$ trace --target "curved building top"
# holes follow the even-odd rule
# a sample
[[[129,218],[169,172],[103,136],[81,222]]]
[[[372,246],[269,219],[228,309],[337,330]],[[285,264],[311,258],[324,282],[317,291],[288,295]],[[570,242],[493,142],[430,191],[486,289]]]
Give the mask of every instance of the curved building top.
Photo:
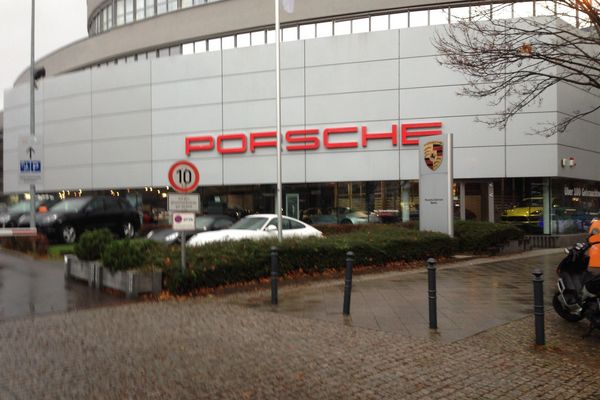
[[[254,35],[251,44],[248,36],[258,33],[263,36],[258,44],[268,43],[274,41],[274,33],[267,31],[274,26],[273,0],[87,0],[89,37],[70,44],[36,61],[37,66],[43,66],[49,76],[123,60],[158,57],[186,53],[185,44],[194,46],[192,52],[216,50],[242,46],[240,39],[244,40],[244,45],[254,45]],[[393,29],[392,16],[402,17],[401,27],[417,26],[430,24],[447,23],[454,12],[469,16],[469,6],[489,6],[491,2],[448,0],[335,0],[297,0],[292,14],[281,12],[282,27],[296,27],[293,40],[308,38],[302,36],[302,24],[329,23],[334,31],[338,25],[347,33],[363,32],[365,27],[354,29],[354,21],[366,22],[366,30],[377,30],[372,25],[375,18],[383,17],[388,18],[387,29]],[[531,8],[527,14],[535,15],[536,6],[530,0],[510,6],[516,10],[518,4]],[[28,68],[20,75],[15,84],[26,83],[28,79]],[[213,49],[212,42],[217,40],[218,44]],[[199,41],[204,48],[197,49]],[[285,28],[282,39],[286,41]],[[414,24],[418,16],[419,24]],[[339,34],[336,30],[330,34]],[[239,38],[244,33],[247,37]]]

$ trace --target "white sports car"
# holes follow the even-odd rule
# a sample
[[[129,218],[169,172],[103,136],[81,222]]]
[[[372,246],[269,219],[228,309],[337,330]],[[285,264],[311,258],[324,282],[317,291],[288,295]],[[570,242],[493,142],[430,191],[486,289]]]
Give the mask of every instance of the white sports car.
[[[199,246],[208,243],[223,241],[230,241],[248,239],[257,240],[277,237],[277,214],[256,214],[247,216],[237,222],[228,229],[217,231],[199,233],[191,237],[186,244],[189,246]],[[322,232],[305,223],[293,218],[283,216],[282,219],[282,238],[311,237],[323,237]]]

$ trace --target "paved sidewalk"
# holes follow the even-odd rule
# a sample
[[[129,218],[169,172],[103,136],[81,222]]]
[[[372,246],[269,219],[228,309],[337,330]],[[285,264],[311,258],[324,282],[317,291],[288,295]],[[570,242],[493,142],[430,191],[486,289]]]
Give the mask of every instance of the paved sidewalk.
[[[546,319],[548,345],[542,348],[533,347],[533,322],[531,316],[521,317],[472,336],[448,341],[420,337],[378,325],[368,328],[346,324],[341,320],[321,320],[308,314],[298,317],[283,310],[269,311],[270,307],[250,302],[265,295],[260,292],[228,296],[175,301],[139,303],[0,322],[0,399],[479,399],[600,399],[600,360],[597,355],[600,344],[600,331],[584,341],[580,336],[586,329],[585,323],[567,324],[548,311]],[[471,276],[467,271],[488,268],[492,275],[502,276],[503,268],[497,264],[447,267],[439,275]],[[401,284],[420,272],[381,275],[361,278],[364,282],[393,281]],[[283,288],[282,297],[311,291],[328,284],[320,283],[299,288]],[[468,280],[463,282],[476,288],[487,284]],[[491,279],[491,286],[502,286],[501,280]]]

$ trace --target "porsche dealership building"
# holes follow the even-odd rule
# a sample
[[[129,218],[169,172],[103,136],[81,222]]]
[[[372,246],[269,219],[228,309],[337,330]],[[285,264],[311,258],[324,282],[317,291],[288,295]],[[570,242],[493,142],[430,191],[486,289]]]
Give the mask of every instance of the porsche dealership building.
[[[545,92],[544,100],[518,114],[502,131],[475,121],[504,111],[502,106],[491,106],[488,101],[456,95],[466,83],[465,77],[440,65],[431,39],[456,17],[466,16],[475,5],[464,2],[428,0],[297,0],[291,13],[282,12],[282,167],[284,212],[304,219],[349,207],[405,221],[418,218],[419,142],[441,134],[453,134],[454,205],[456,218],[491,221],[512,220],[544,234],[579,232],[600,209],[600,115],[594,114],[574,123],[566,133],[549,137],[529,134],[538,124],[557,120],[565,113],[599,99],[562,83]],[[106,191],[133,199],[141,207],[159,210],[166,207],[165,193],[171,191],[167,171],[178,160],[189,160],[199,169],[201,201],[205,210],[217,208],[250,212],[274,212],[277,167],[275,143],[276,132],[274,19],[273,0],[87,0],[89,36],[36,61],[38,68],[44,67],[47,76],[36,83],[36,135],[43,150],[41,192],[68,195],[94,191]],[[27,70],[4,95],[4,193],[28,192],[30,186],[19,179],[19,137],[29,134],[29,75]],[[513,16],[536,17],[539,4],[530,1],[512,4]]]

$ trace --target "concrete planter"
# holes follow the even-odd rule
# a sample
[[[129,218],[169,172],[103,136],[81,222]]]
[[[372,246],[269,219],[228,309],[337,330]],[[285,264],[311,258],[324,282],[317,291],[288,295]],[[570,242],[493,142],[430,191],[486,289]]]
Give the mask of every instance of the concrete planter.
[[[159,294],[162,288],[162,273],[159,271],[141,271],[137,270],[119,271],[112,272],[107,268],[102,266],[101,261],[84,261],[80,260],[74,255],[65,255],[65,278],[87,281],[89,286],[99,288],[106,287],[124,292],[128,298],[134,298],[141,293],[148,293]]]

